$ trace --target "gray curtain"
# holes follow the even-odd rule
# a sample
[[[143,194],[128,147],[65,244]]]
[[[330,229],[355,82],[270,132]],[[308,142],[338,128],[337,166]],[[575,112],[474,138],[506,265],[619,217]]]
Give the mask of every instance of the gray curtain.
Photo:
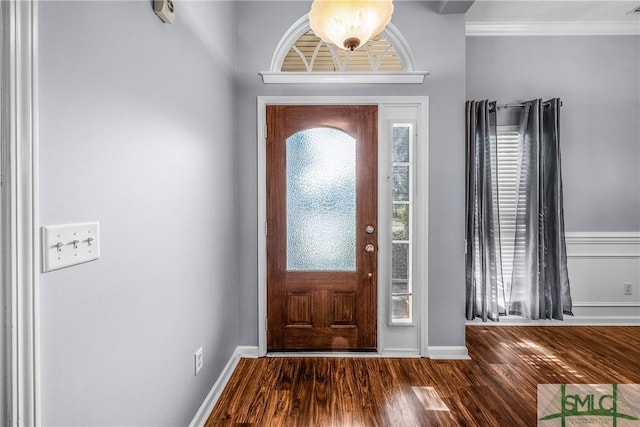
[[[499,315],[506,314],[504,289],[502,271],[497,187],[497,145],[496,122],[496,102],[482,101],[466,101],[466,234],[466,318],[470,320],[480,316],[484,322],[488,319],[497,321]]]
[[[563,314],[571,314],[572,306],[567,268],[564,228],[563,198],[559,133],[559,122],[560,100],[556,98],[543,103],[540,99],[524,103],[520,124],[520,142],[519,150],[521,157],[517,194],[516,235],[511,293],[510,314],[520,315],[532,319],[563,319]]]

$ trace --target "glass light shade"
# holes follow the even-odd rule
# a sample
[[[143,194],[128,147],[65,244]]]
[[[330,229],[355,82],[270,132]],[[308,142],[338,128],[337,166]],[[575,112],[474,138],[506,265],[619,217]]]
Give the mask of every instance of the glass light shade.
[[[309,20],[311,28],[316,35],[326,42],[331,43],[345,50],[354,50],[363,45],[371,38],[382,32],[391,19],[394,7],[391,0],[314,0],[309,14]]]

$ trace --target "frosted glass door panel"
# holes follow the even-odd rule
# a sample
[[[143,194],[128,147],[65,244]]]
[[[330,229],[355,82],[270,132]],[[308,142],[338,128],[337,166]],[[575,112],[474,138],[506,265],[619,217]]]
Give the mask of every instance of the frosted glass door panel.
[[[286,140],[287,191],[287,270],[355,271],[356,261],[356,236],[355,232],[356,212],[356,140],[346,133],[332,128],[314,128],[296,133]]]

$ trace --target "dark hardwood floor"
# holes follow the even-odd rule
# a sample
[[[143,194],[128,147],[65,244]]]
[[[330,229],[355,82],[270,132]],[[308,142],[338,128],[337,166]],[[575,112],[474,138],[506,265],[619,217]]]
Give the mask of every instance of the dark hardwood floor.
[[[241,360],[214,409],[206,425],[309,426],[487,426],[536,426],[537,383],[578,383],[585,384],[640,383],[640,327],[552,327],[468,326],[467,331],[467,345],[472,360],[441,361],[424,359],[364,358],[265,358]]]

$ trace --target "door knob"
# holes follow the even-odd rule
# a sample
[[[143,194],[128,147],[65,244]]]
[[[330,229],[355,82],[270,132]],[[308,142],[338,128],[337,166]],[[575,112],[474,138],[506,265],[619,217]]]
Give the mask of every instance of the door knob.
[[[375,246],[372,244],[367,244],[364,249],[366,253],[371,253],[375,252]]]

